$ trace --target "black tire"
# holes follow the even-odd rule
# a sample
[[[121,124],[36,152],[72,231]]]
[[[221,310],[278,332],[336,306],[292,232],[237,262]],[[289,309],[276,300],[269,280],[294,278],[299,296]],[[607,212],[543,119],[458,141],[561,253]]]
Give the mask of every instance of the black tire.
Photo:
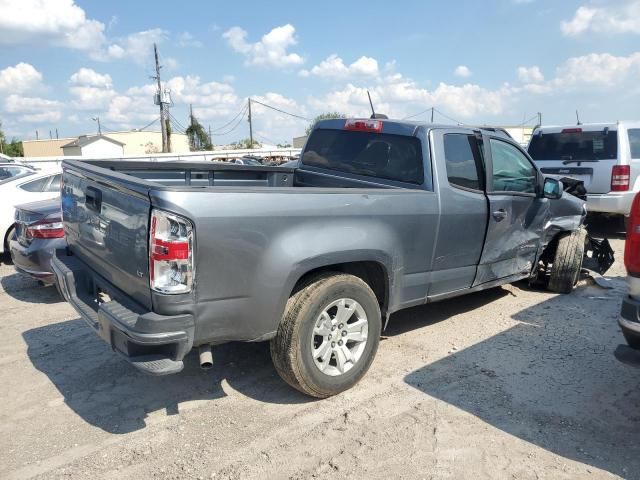
[[[551,291],[558,293],[570,293],[578,282],[583,260],[585,248],[586,231],[583,227],[559,238],[557,247],[551,268],[550,276],[547,288]]]
[[[640,350],[640,335],[637,333],[623,329],[622,330],[622,331],[628,346],[633,349],[638,350]]]
[[[3,248],[4,252],[3,256],[7,259],[11,259],[11,257],[9,247],[9,241],[11,240],[15,233],[15,227],[16,226],[12,225],[5,234]]]
[[[335,272],[327,272],[309,279],[288,300],[283,317],[275,337],[270,344],[271,357],[278,373],[288,384],[305,394],[318,398],[325,398],[342,392],[352,387],[362,378],[369,368],[376,354],[379,342],[381,329],[381,315],[379,303],[371,288],[361,279],[352,275]],[[368,324],[367,340],[361,356],[351,368],[342,374],[335,376],[330,376],[322,372],[314,363],[311,344],[313,329],[319,316],[328,305],[341,298],[350,298],[359,303],[366,313]]]

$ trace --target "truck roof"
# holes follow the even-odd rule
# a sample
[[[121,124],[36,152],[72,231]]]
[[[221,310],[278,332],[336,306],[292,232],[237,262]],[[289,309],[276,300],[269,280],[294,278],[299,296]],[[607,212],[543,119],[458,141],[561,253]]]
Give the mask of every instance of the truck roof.
[[[505,130],[498,127],[466,125],[457,125],[433,123],[420,121],[397,119],[386,119],[378,118],[374,119],[360,118],[356,117],[351,117],[347,118],[320,120],[313,128],[336,129],[343,129],[345,124],[345,120],[373,120],[383,122],[385,133],[408,135],[414,135],[416,128],[423,127],[427,130],[445,128],[449,129],[453,128],[462,129],[466,129],[470,131],[479,130],[490,131],[504,137],[511,139],[511,137]]]

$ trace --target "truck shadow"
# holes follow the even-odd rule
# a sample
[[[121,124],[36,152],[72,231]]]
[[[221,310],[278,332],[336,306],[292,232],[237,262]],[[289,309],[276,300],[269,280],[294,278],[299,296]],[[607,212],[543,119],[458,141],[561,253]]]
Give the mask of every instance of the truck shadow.
[[[196,354],[192,354],[185,358],[185,368],[181,373],[165,377],[153,377],[140,373],[116,354],[87,327],[83,320],[77,319],[36,328],[25,332],[23,337],[28,347],[27,353],[33,365],[48,377],[62,395],[66,404],[85,421],[110,433],[123,434],[145,428],[149,414],[163,410],[169,415],[179,414],[182,403],[200,400],[214,401],[226,396],[229,389],[263,402],[292,404],[313,401],[293,389],[280,379],[271,362],[268,343],[231,343],[214,348],[214,368],[210,371],[202,371],[199,367]]]
[[[616,322],[620,306],[621,292],[604,293],[600,288],[580,287],[570,296],[557,296],[521,311],[511,317],[520,323],[496,335],[412,372],[404,378],[407,383],[418,390],[461,409],[502,431],[563,457],[602,469],[625,478],[640,478],[640,443],[637,438],[640,427],[640,393],[638,371],[617,361],[612,353],[623,340]],[[592,308],[593,302],[601,302],[597,312]]]
[[[31,303],[51,304],[65,302],[58,293],[55,286],[42,286],[38,284],[36,280],[26,275],[19,273],[14,273],[0,278],[0,284],[4,293],[14,298],[14,299]]]

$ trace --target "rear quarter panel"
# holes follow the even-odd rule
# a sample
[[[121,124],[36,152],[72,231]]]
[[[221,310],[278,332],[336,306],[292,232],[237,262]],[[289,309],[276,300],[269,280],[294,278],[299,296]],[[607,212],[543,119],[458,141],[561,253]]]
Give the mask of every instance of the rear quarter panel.
[[[152,205],[185,214],[194,221],[196,236],[196,306],[197,312],[196,341],[213,343],[231,340],[258,340],[268,338],[275,333],[287,300],[297,281],[310,270],[338,263],[358,261],[375,261],[383,265],[389,276],[390,308],[422,301],[426,298],[426,281],[432,255],[438,215],[437,197],[434,193],[421,190],[391,189],[311,189],[293,188],[246,191],[246,195],[237,189],[229,190],[219,189],[189,193],[164,191],[152,192]]]

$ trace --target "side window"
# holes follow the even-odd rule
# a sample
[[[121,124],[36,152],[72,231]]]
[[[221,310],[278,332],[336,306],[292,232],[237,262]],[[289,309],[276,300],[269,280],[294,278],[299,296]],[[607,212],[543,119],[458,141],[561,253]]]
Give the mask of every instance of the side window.
[[[20,185],[20,189],[30,192],[42,192],[47,185],[51,177],[43,177]]]
[[[448,180],[451,185],[471,189],[478,190],[482,189],[480,162],[480,153],[477,140],[474,135],[460,134],[445,134],[443,139],[446,167]]]
[[[52,177],[51,182],[47,188],[46,192],[58,192],[60,189],[60,185],[61,175],[59,174]]]
[[[537,173],[535,168],[523,153],[515,147],[506,142],[495,139],[490,139],[490,144],[493,167],[493,191],[532,193],[536,193]]]
[[[631,158],[636,159],[640,159],[640,129],[629,129],[628,132],[629,141],[631,153]]]

